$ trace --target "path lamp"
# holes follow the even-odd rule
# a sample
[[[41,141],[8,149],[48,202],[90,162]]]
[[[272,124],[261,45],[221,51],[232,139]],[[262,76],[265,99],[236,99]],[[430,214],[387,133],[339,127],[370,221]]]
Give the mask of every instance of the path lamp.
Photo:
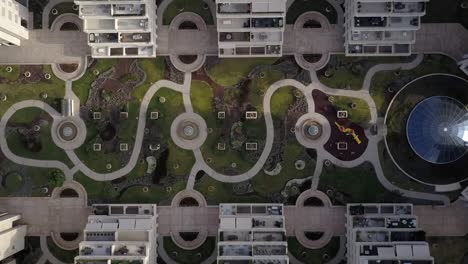
[[[24,71],[24,76],[27,78],[31,77],[31,72],[27,71],[25,73]]]
[[[74,4],[72,8],[73,10],[77,11],[79,7],[78,5]]]
[[[47,99],[48,98],[48,94],[46,92],[42,92],[40,95],[42,99]]]
[[[52,9],[51,11],[53,15],[57,15],[59,13],[57,9],[53,8],[55,9]]]
[[[468,1],[463,1],[460,6],[462,9],[467,9],[468,7]]]
[[[6,69],[7,72],[10,73],[14,70],[13,69],[11,66],[7,66]]]
[[[325,13],[329,13],[333,10],[329,7],[326,7],[325,11],[327,12]]]
[[[1,101],[5,102],[7,99],[7,95],[5,94],[0,94],[0,101]]]
[[[51,79],[51,75],[48,73],[47,72],[44,76],[44,77],[46,80],[50,80]]]
[[[159,98],[159,102],[163,104],[166,102],[166,98],[162,96],[160,97]]]

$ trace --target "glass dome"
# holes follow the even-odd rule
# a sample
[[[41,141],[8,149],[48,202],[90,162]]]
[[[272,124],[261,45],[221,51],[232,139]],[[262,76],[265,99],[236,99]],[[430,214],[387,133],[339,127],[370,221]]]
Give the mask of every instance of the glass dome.
[[[431,163],[442,164],[453,162],[464,156],[468,149],[468,112],[466,107],[460,102],[455,99],[444,96],[435,96],[426,99],[419,103],[412,111],[407,122],[407,135],[409,144],[415,153],[423,159]]]

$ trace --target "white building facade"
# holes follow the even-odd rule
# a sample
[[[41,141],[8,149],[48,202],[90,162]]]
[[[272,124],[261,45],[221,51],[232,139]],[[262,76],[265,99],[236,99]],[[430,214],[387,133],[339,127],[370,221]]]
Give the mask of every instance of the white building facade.
[[[216,13],[218,36],[219,57],[281,57],[283,50],[283,38],[285,26],[286,0],[216,0]]]
[[[79,250],[79,255],[75,259],[75,264],[95,263],[96,264],[111,264],[120,261],[128,261],[128,263],[151,264],[155,264],[157,259],[157,206],[149,204],[145,205],[140,204],[136,205],[130,204],[111,204],[109,205],[93,205],[95,215],[89,216],[87,224],[84,231],[84,240],[80,243]]]
[[[425,233],[418,226],[418,219],[413,213],[413,206],[410,204],[348,204],[346,217],[347,221],[346,225],[347,231],[347,263],[352,264],[404,263],[407,264],[433,264],[434,260],[430,255],[429,245],[425,240]]]
[[[267,264],[289,264],[286,235],[285,222],[283,211],[283,205],[279,204],[222,204],[219,206],[220,212],[220,223],[218,233],[218,255],[217,264],[240,263]]]
[[[94,58],[134,58],[155,57],[157,45],[156,42],[157,37],[156,32],[157,27],[156,22],[156,2],[152,0],[75,0],[75,4],[79,5],[79,16],[83,19],[84,23],[83,29],[88,35],[88,43],[91,48],[91,53]]]
[[[0,262],[12,256],[25,248],[25,238],[27,231],[27,225],[19,225],[18,223],[21,219],[21,215],[11,215],[7,213],[0,213]]]
[[[28,24],[29,18],[28,7],[15,0],[0,0],[0,46],[19,46],[22,40],[25,40],[29,38]]]
[[[425,15],[426,11],[426,3],[430,0],[345,0],[345,50],[347,56],[409,56],[412,52],[412,47],[416,40],[416,31],[420,29],[421,23],[421,17]]]

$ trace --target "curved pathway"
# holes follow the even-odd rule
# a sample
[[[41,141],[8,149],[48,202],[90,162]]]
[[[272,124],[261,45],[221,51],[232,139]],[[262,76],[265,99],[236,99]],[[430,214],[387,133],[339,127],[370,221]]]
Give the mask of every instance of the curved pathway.
[[[267,130],[265,146],[260,157],[254,166],[246,172],[238,175],[226,175],[217,172],[206,163],[200,149],[193,150],[196,159],[196,163],[193,168],[187,184],[187,188],[193,189],[195,181],[195,177],[198,171],[202,170],[216,180],[227,183],[235,183],[245,181],[255,176],[263,167],[269,156],[273,146],[274,134],[274,128],[272,119],[270,102],[272,96],[279,88],[291,86],[296,88],[303,92],[306,97],[309,112],[314,110],[315,106],[311,91],[301,83],[295,80],[289,79],[285,79],[277,82],[270,86],[268,90],[267,90],[263,99],[264,114],[266,125],[266,132]]]
[[[63,2],[73,2],[73,0],[49,0],[46,6],[44,7],[42,15],[42,25],[44,29],[49,27],[49,15],[53,7]]]
[[[2,117],[0,121],[0,147],[5,156],[10,160],[18,164],[27,166],[43,168],[57,168],[63,171],[65,175],[68,180],[72,179],[72,174],[70,168],[64,163],[60,161],[52,160],[41,160],[26,158],[18,156],[12,152],[8,146],[6,131],[8,120],[13,116],[16,111],[27,108],[34,107],[46,111],[53,119],[55,123],[61,116],[56,110],[49,105],[44,102],[37,100],[25,100],[27,101],[22,101],[11,106],[5,113]]]
[[[41,258],[41,259],[45,258],[50,262],[53,264],[65,264],[65,263],[57,259],[50,251],[47,244],[47,236],[43,235],[41,236],[40,237],[40,244],[43,255]],[[40,261],[39,262],[40,264]]]

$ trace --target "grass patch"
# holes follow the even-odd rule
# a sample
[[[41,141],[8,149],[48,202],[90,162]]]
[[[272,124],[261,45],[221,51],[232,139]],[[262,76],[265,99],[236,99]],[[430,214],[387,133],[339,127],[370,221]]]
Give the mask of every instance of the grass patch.
[[[160,204],[163,202],[167,202],[164,204],[169,204],[173,197],[179,192],[185,189],[185,182],[180,181],[173,184],[170,189],[166,189],[165,187],[157,185],[148,186],[149,191],[146,193],[142,191],[143,186],[134,186],[129,188],[123,192],[119,199],[119,203],[155,203]]]
[[[307,0],[295,0],[289,8],[287,12],[286,17],[287,24],[294,24],[298,17],[305,12],[314,11],[318,12],[326,16],[331,24],[337,24],[337,13],[333,6],[329,2],[325,0],[315,0],[311,1]],[[327,12],[328,9],[331,12]]]
[[[52,121],[49,115],[44,111],[37,108],[26,108],[17,111],[9,121],[9,125],[13,121],[17,120],[24,121],[29,121],[40,118],[47,120],[46,125],[41,125],[37,142],[40,146],[36,151],[27,148],[28,143],[25,136],[19,133],[17,129],[13,130],[7,137],[8,146],[13,153],[21,157],[33,159],[46,160],[55,160],[64,162],[65,164],[72,165],[71,161],[67,157],[62,149],[56,146],[52,138],[51,131]],[[31,123],[21,123],[28,126]],[[33,117],[32,114],[36,114]]]
[[[288,248],[291,254],[304,264],[322,264],[326,263],[338,253],[340,246],[340,237],[333,237],[329,243],[325,247],[318,249],[310,249],[303,247],[295,237],[288,237]],[[324,259],[324,255],[328,255],[328,259]]]
[[[463,260],[465,255],[468,254],[468,235],[457,237],[427,237],[427,240],[430,245],[431,251],[431,256],[433,256],[435,260],[435,263],[452,264],[457,264],[464,263]]]
[[[86,190],[88,196],[88,200],[95,200],[109,202],[115,202],[118,194],[114,189],[110,181],[95,181],[85,175],[81,172],[74,175],[74,180],[80,183]]]
[[[205,175],[200,180],[196,182],[195,186],[195,190],[196,190],[203,194],[209,204],[232,203],[265,203],[269,201],[268,197],[263,197],[257,194],[241,195],[236,195],[233,190],[234,184],[220,182],[215,180],[209,176]]]
[[[47,246],[50,251],[52,254],[54,256],[59,260],[66,263],[72,263],[74,262],[74,258],[78,255],[78,249],[74,250],[64,250],[60,248],[56,245],[51,237],[47,237]]]
[[[316,165],[316,161],[308,158],[304,159],[307,155],[304,151],[304,147],[295,140],[289,140],[288,144],[284,148],[284,160],[281,162],[282,168],[281,172],[277,175],[271,176],[262,172],[257,175],[251,180],[255,191],[261,195],[266,196],[270,195],[273,193],[279,193],[284,187],[289,180],[303,178],[312,175]],[[295,162],[300,159],[304,160],[307,164],[303,170],[297,170],[295,166]]]
[[[363,85],[364,79],[369,69],[378,64],[395,63],[403,63],[411,61],[414,58],[410,57],[347,57],[343,55],[332,55],[328,64],[324,69],[318,71],[318,75],[320,82],[332,88],[345,89],[360,90]]]
[[[174,18],[179,14],[185,12],[192,12],[197,14],[201,16],[205,22],[209,25],[213,25],[213,18],[210,10],[205,2],[201,0],[175,0],[169,4],[164,12],[163,17],[163,25],[169,25]]]
[[[73,91],[77,96],[80,100],[81,104],[85,104],[88,98],[89,92],[91,88],[91,84],[95,81],[97,77],[96,73],[100,74],[109,70],[110,70],[117,61],[116,59],[98,59],[91,67],[87,69],[86,73],[78,80],[73,83]]]
[[[49,185],[49,178],[51,174],[56,169],[48,168],[40,168],[24,166],[13,162],[7,159],[3,159],[0,163],[0,175],[3,177],[8,177],[15,174],[20,175],[24,182],[24,177],[30,177],[31,181],[31,197],[43,197],[47,195],[42,189],[44,187],[48,187],[51,192],[52,188]],[[16,194],[17,190],[5,188],[3,185],[0,185],[0,197],[5,197]]]
[[[218,84],[226,87],[230,87],[235,85],[243,79],[247,78],[248,73],[257,66],[262,65],[269,65],[274,63],[278,59],[272,58],[241,58],[243,59],[235,58],[231,58],[227,59],[220,59],[219,63],[210,67],[207,71],[208,74],[211,78],[214,81]]]
[[[451,58],[444,55],[425,55],[423,60],[419,66],[411,70],[405,71],[383,71],[375,74],[372,80],[370,88],[370,94],[375,102],[379,116],[384,116],[389,104],[395,93],[387,92],[390,89],[397,91],[411,81],[425,75],[435,73],[447,73],[464,76],[455,62]]]
[[[368,106],[367,102],[361,99],[348,97],[344,96],[332,96],[332,104],[336,109],[337,111],[344,110],[348,111],[348,118],[353,122],[357,124],[364,125],[368,124],[371,118],[369,106]],[[354,108],[352,107],[354,104]]]
[[[378,180],[373,167],[370,163],[365,163],[353,168],[344,168],[338,167],[324,168],[324,169],[320,177],[319,190],[326,192],[330,189],[334,194],[330,196],[334,203],[338,203],[342,204],[349,203],[360,203],[383,202],[398,202],[400,196],[395,193],[389,192],[382,186]]]
[[[3,78],[9,81],[14,81],[18,79],[20,75],[20,67],[17,65],[1,65],[0,68],[0,79]],[[7,67],[11,67],[12,69],[11,73],[7,71]]]
[[[25,83],[21,82],[17,79],[8,83],[0,84],[0,94],[5,94],[7,97],[7,101],[3,102],[0,102],[0,116],[4,114],[8,108],[15,103],[26,100],[38,100],[43,101],[50,105],[55,105],[57,102],[57,100],[63,98],[65,91],[65,83],[59,79],[53,74],[50,66],[46,65],[43,68],[43,74],[48,73],[51,75],[51,79],[47,80],[43,79],[41,81],[33,83]],[[41,99],[41,93],[47,93],[48,97],[47,99]],[[21,74],[18,76],[22,76],[22,72]]]
[[[208,237],[204,243],[199,247],[193,250],[185,250],[179,247],[174,243],[170,237],[164,237],[164,249],[169,256],[177,263],[184,264],[190,264],[201,263],[208,258],[212,254],[215,249],[216,245],[216,237]],[[177,256],[174,256],[173,252],[177,252]]]
[[[289,105],[294,101],[294,97],[293,92],[295,88],[291,87],[282,87],[277,90],[272,96],[270,102],[271,113],[273,117],[280,119],[282,119],[286,116]]]
[[[262,71],[253,78],[250,83],[249,88],[249,95],[250,103],[259,111],[263,111],[263,99],[264,95],[270,86],[276,82],[285,78],[284,74],[280,71],[276,70],[267,69]]]

